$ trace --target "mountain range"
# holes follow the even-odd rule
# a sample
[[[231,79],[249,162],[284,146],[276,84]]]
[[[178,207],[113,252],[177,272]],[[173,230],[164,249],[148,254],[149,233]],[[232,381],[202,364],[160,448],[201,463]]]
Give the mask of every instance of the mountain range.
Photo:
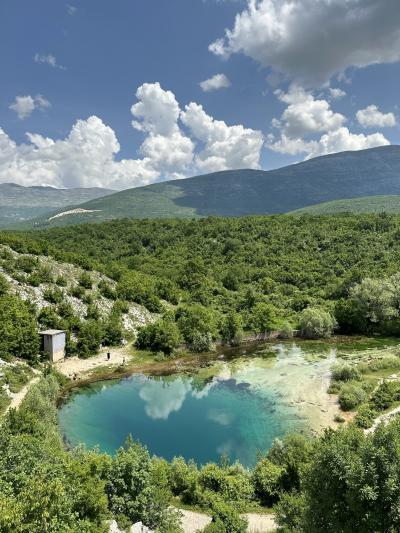
[[[108,189],[95,187],[90,188],[59,189],[46,186],[38,186],[26,187],[12,183],[4,183],[0,185],[0,227],[7,227],[50,213],[57,209],[64,208],[69,205],[85,202],[110,194],[115,191]]]
[[[369,211],[385,210],[385,206],[390,203],[392,213],[400,211],[400,200],[395,196],[400,195],[400,146],[386,146],[360,151],[343,152],[319,157],[275,170],[228,170],[180,180],[168,181],[122,191],[107,195],[104,189],[97,190],[97,197],[85,202],[69,202],[67,210],[64,206],[41,214],[26,223],[26,227],[47,227],[86,222],[98,222],[118,218],[204,217],[212,215],[219,216],[238,216],[256,214],[286,213],[299,210],[303,212],[326,212],[325,202],[335,202],[329,206],[328,212],[338,212],[350,210]],[[337,200],[346,200],[345,206],[340,203],[335,206]],[[352,198],[359,198],[357,206],[352,202]],[[369,199],[379,196],[379,201]]]

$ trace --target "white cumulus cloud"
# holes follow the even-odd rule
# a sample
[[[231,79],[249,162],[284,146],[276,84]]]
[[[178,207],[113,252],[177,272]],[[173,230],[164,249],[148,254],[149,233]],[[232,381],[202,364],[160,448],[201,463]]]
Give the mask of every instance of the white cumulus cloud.
[[[356,117],[360,125],[365,128],[378,127],[394,127],[396,124],[396,117],[392,112],[386,113],[381,112],[376,105],[370,105],[365,108],[360,110],[356,113]]]
[[[345,116],[332,110],[328,101],[322,99],[318,99],[298,85],[292,85],[286,93],[280,90],[275,91],[275,95],[283,102],[288,104],[280,118],[272,120],[272,125],[279,130],[279,138],[271,134],[267,139],[267,146],[274,151],[290,155],[305,154],[306,159],[320,155],[350,150],[358,150],[390,144],[383,134],[378,132],[368,135],[352,133],[345,125],[346,120]]]
[[[285,135],[289,137],[301,137],[307,134],[335,130],[342,126],[346,119],[342,114],[333,112],[329,104],[326,100],[320,99],[316,100],[312,94],[307,92],[301,87],[293,85],[286,94],[280,90],[275,91],[276,96],[282,101],[289,104],[283,113],[280,119],[274,121],[274,125],[280,128]]]
[[[335,100],[340,99],[346,96],[346,92],[343,90],[339,88],[329,88],[329,90],[331,98]]]
[[[51,105],[50,102],[41,95],[34,96],[33,98],[30,94],[25,96],[16,96],[15,101],[8,108],[17,113],[19,119],[23,120],[31,115],[36,109],[40,110],[44,110],[52,106]]]
[[[241,53],[253,59],[264,67],[270,67],[307,86],[324,84],[333,76],[345,72],[348,67],[365,67],[371,64],[396,62],[400,60],[400,12],[398,0],[247,0],[247,7],[237,15],[232,29],[227,29],[224,36],[210,45],[209,50],[217,55],[227,57],[232,54]]]
[[[216,74],[210,78],[199,83],[201,89],[205,92],[209,92],[221,89],[230,87],[231,84],[230,81],[225,74]]]
[[[117,160],[120,147],[115,131],[98,117],[92,116],[85,120],[78,120],[64,139],[56,140],[28,131],[26,143],[18,145],[0,128],[0,182],[13,182],[25,185],[35,185],[46,184],[58,187],[99,186],[120,189],[144,185],[160,180],[183,178],[198,172],[247,167],[258,168],[263,139],[261,133],[240,125],[230,126],[207,115],[200,105],[192,103],[182,112],[174,94],[162,88],[159,83],[141,85],[136,93],[138,101],[132,106],[133,127],[142,132],[145,137],[139,149],[140,158]],[[41,108],[46,107],[46,100],[40,95],[32,99],[33,105]],[[28,99],[21,112],[32,112],[32,102]]]
[[[239,125],[229,126],[223,121],[215,120],[205,112],[202,106],[195,103],[190,103],[181,114],[181,121],[187,126],[194,137],[202,143],[203,149],[195,156],[195,162],[198,169],[203,172],[208,172],[238,168],[259,168],[260,153],[263,143],[263,136],[261,132]]]

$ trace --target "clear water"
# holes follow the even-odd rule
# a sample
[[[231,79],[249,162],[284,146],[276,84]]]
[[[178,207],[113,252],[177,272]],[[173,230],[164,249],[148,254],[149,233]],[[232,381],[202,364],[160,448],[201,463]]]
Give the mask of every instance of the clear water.
[[[126,379],[93,384],[76,390],[59,410],[60,426],[67,440],[73,445],[84,443],[90,447],[98,446],[103,451],[112,454],[121,446],[129,433],[148,447],[151,453],[170,459],[178,455],[202,464],[208,461],[217,461],[224,453],[233,461],[237,459],[247,466],[251,466],[256,462],[258,453],[267,451],[274,439],[292,431],[306,431],[315,430],[331,422],[336,408],[326,392],[329,378],[329,369],[336,352],[330,349],[317,358],[315,354],[291,344],[274,346],[275,358],[247,357],[228,362],[220,362],[193,375],[178,375],[158,377],[135,375]]]

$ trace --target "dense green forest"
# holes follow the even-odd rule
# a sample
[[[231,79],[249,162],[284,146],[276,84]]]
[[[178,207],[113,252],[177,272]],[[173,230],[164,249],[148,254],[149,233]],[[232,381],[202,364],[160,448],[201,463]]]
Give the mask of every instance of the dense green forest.
[[[294,329],[311,338],[329,336],[333,330],[342,333],[375,333],[396,334],[400,331],[399,302],[400,216],[382,214],[377,215],[349,215],[318,217],[305,216],[299,217],[281,216],[233,218],[212,218],[193,220],[166,220],[118,221],[91,225],[71,227],[31,233],[1,233],[0,241],[23,253],[51,255],[59,260],[72,262],[88,270],[97,269],[116,281],[115,290],[103,285],[102,289],[119,302],[117,310],[126,302],[133,301],[160,315],[160,321],[142,334],[138,341],[141,347],[149,347],[169,353],[183,341],[195,351],[206,351],[217,338],[232,343],[239,341],[244,332],[263,333],[277,329],[287,336]]]

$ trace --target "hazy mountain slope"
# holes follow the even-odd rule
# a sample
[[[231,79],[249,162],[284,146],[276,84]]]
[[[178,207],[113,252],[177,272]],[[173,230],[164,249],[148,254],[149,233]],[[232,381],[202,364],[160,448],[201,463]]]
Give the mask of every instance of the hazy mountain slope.
[[[305,214],[318,215],[322,215],[342,213],[379,213],[383,212],[390,213],[400,213],[400,195],[394,196],[373,196],[358,198],[352,198],[332,201],[305,207],[291,212],[288,214],[300,215]]]
[[[8,183],[0,184],[0,226],[6,227],[18,222],[52,212],[56,209],[70,205],[85,202],[114,192],[113,190],[94,187],[93,188],[57,189],[50,187],[43,187],[39,186],[29,187],[24,187],[16,184]]]
[[[82,204],[78,207],[92,212],[65,215],[48,221],[48,217],[43,217],[36,221],[36,226],[59,225],[83,222],[93,222],[115,218],[134,218],[185,217],[214,215],[225,216],[238,216],[252,214],[262,214],[283,213],[322,202],[346,198],[379,195],[400,195],[400,146],[389,146],[354,152],[345,152],[321,157],[272,171],[246,170],[225,171],[187,179],[160,183],[145,187],[127,190]]]

